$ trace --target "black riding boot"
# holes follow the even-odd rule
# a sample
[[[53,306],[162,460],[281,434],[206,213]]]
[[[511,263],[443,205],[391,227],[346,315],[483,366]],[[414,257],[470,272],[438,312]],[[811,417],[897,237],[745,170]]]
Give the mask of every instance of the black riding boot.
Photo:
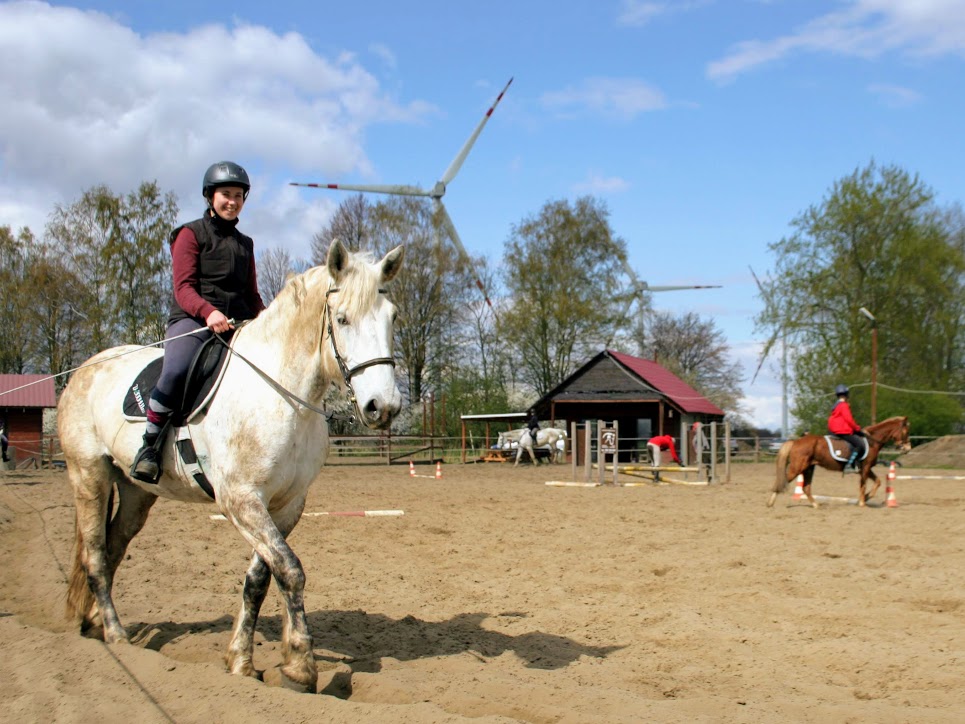
[[[149,484],[156,484],[161,474],[160,456],[156,447],[160,435],[145,433],[143,437],[143,445],[135,457],[130,473],[131,477]]]

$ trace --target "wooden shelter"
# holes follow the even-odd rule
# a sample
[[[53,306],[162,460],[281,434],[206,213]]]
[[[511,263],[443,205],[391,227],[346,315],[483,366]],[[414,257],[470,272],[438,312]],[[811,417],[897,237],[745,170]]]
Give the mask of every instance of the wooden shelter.
[[[619,459],[623,462],[633,462],[645,459],[646,442],[653,436],[669,434],[675,437],[683,461],[688,462],[690,448],[689,431],[694,422],[722,422],[726,413],[678,377],[656,362],[611,350],[603,350],[536,402],[534,406],[540,418],[552,420],[554,425],[570,430],[570,423],[582,424],[595,420],[618,421],[620,434]],[[583,459],[583,435],[572,441],[577,453],[579,465]]]
[[[44,453],[45,430],[45,414],[50,418],[57,404],[57,400],[54,380],[44,375],[32,375],[0,374],[0,422],[3,426],[9,441],[9,455],[17,461],[33,456],[39,460]]]

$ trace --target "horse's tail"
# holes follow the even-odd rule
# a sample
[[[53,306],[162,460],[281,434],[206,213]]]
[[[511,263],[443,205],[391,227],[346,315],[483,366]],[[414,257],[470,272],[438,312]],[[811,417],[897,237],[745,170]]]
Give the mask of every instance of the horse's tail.
[[[65,605],[65,617],[70,623],[78,624],[86,620],[94,605],[95,600],[88,581],[88,574],[85,564],[85,549],[83,535],[75,512],[75,537],[71,568]],[[112,485],[108,500],[108,516],[113,507],[114,490]]]
[[[786,471],[791,450],[795,441],[789,440],[782,444],[777,456],[775,478],[768,503],[768,507],[772,507],[776,499],[777,495],[785,491],[787,484],[787,475]]]

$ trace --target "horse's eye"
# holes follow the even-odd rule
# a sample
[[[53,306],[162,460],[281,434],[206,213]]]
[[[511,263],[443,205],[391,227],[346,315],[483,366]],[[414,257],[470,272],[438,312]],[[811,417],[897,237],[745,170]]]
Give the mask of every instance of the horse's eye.
[[[336,322],[341,326],[347,326],[349,323],[347,318],[344,314],[340,313],[336,317]]]

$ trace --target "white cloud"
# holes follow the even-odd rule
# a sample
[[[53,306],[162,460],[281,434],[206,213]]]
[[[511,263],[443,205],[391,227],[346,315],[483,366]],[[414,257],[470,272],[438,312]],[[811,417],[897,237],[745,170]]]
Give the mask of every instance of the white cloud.
[[[874,95],[878,97],[881,103],[892,108],[902,108],[911,106],[919,103],[922,99],[922,95],[915,90],[900,86],[889,84],[878,83],[869,85],[867,90]]]
[[[595,194],[619,193],[629,189],[629,184],[625,179],[618,177],[607,177],[597,172],[590,172],[586,180],[573,186],[573,192]]]
[[[714,0],[675,0],[671,2],[655,2],[647,0],[622,0],[620,12],[617,19],[618,24],[626,26],[643,26],[647,24],[653,19],[661,15],[677,12],[688,11],[708,4]]]
[[[397,59],[393,51],[387,45],[380,43],[371,43],[368,49],[383,62],[385,66],[393,70],[397,68]]]
[[[540,99],[541,104],[546,108],[564,116],[570,116],[588,112],[622,120],[631,120],[639,114],[666,108],[667,102],[662,91],[638,79],[628,78],[612,78],[596,77],[584,80],[580,85],[568,87],[562,90],[544,93]]]
[[[890,52],[900,52],[917,56],[925,56],[952,53],[965,53],[965,4],[959,0],[848,0],[844,9],[818,17],[791,34],[768,40],[749,40],[736,44],[727,55],[707,65],[707,75],[714,80],[727,80],[756,67],[779,60],[799,52],[823,52],[871,58]]]
[[[620,13],[618,17],[618,23],[622,25],[635,26],[641,26],[646,24],[653,18],[668,11],[668,3],[664,2],[649,2],[638,0],[623,0]]]
[[[372,173],[361,142],[365,127],[379,122],[417,122],[433,109],[426,103],[399,104],[380,88],[378,81],[347,52],[330,59],[317,54],[299,33],[278,34],[264,27],[207,25],[181,33],[139,34],[104,14],[35,2],[0,3],[0,95],[5,101],[0,120],[0,185],[4,199],[0,223],[29,224],[37,234],[55,203],[71,202],[89,187],[104,183],[118,193],[126,193],[145,180],[157,180],[162,189],[176,192],[183,215],[201,211],[200,178],[209,163],[228,158],[244,164],[255,182],[245,221],[273,213],[261,205],[289,196],[279,195],[278,187],[291,179],[279,177],[294,172],[322,181],[352,172]],[[317,200],[302,211],[290,210],[308,220],[326,212],[326,205]],[[278,218],[274,233],[291,232],[291,217]]]

